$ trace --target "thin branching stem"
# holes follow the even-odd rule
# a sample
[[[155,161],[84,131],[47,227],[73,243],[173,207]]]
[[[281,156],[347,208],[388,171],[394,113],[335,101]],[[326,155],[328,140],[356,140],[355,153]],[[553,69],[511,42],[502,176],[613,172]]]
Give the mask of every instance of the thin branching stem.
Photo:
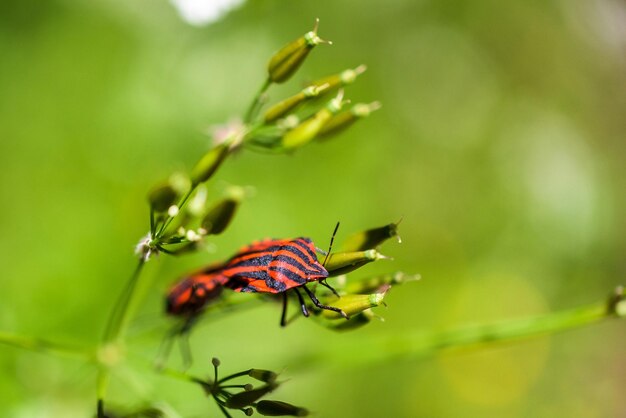
[[[250,104],[246,112],[243,120],[245,124],[249,124],[253,121],[257,114],[261,104],[262,99],[264,95],[272,84],[272,82],[268,77],[262,85]]]
[[[93,349],[88,347],[80,347],[39,338],[29,337],[0,332],[0,343],[18,348],[40,352],[48,354],[55,354],[90,361],[94,361]]]
[[[190,197],[196,189],[198,185],[194,185],[196,186],[191,187],[181,199],[177,205],[180,211],[182,209]],[[167,228],[175,218],[177,215],[173,216],[169,216],[165,222],[164,222],[159,230],[156,234],[154,238],[156,239],[160,238]]]
[[[130,319],[131,309],[135,295],[140,276],[146,261],[146,257],[141,257],[136,267],[122,292],[119,297],[109,317],[102,340],[101,344],[98,351],[101,352],[108,346],[119,343],[123,338]],[[99,364],[96,386],[97,399],[99,411],[104,400],[110,378],[110,369],[108,364]],[[100,411],[98,418],[100,418]]]
[[[109,317],[102,341],[106,343],[120,339],[125,331],[128,325],[130,311],[129,311],[135,292],[140,275],[146,262],[143,256],[139,261],[129,280],[127,282],[125,287],[119,297]]]
[[[328,346],[327,350],[321,349],[313,353],[307,353],[307,360],[335,361],[342,365],[363,366],[378,361],[385,361],[400,357],[409,358],[425,357],[443,351],[477,348],[493,344],[504,344],[537,337],[554,334],[616,318],[626,318],[625,295],[621,292],[609,302],[602,302],[577,308],[530,317],[482,324],[473,324],[447,330],[406,333],[391,336],[371,337],[367,340],[359,339],[359,346],[366,345],[372,349],[366,350],[356,350],[352,347],[344,347]],[[303,363],[299,357],[292,367],[297,368]],[[349,353],[348,357],[337,355],[339,353]]]
[[[245,376],[249,375],[250,371],[251,370],[244,370],[246,371],[239,372],[225,377],[217,381],[217,383],[222,383],[229,380],[234,379],[238,377]]]

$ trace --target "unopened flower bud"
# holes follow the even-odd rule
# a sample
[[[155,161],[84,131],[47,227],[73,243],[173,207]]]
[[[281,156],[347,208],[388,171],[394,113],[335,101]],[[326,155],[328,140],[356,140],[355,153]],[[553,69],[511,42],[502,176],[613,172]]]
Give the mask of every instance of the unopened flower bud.
[[[217,145],[204,155],[196,165],[192,171],[191,176],[192,185],[195,186],[206,181],[216,172],[229,153],[231,142],[228,140]]]
[[[333,306],[339,308],[349,316],[355,315],[373,307],[379,306],[383,301],[386,293],[389,287],[386,287],[382,292],[365,295],[350,294],[342,296],[341,298],[333,302]],[[338,319],[343,317],[340,314],[334,311],[327,310],[323,310],[322,315],[329,319]]]
[[[342,247],[343,250],[348,251],[361,251],[376,248],[387,240],[393,237],[397,237],[400,243],[400,239],[397,231],[398,223],[391,223],[381,227],[369,229],[352,235],[348,237]]]
[[[351,252],[339,252],[330,254],[325,265],[326,270],[329,272],[329,277],[332,277],[348,273],[363,266],[368,263],[382,259],[386,259],[389,258],[385,256],[373,249],[365,251]]]
[[[292,416],[301,417],[308,416],[309,414],[308,410],[280,401],[267,400],[263,400],[258,402],[256,408],[258,413],[264,416]]]
[[[202,220],[201,225],[206,232],[207,235],[216,235],[222,233],[230,223],[234,216],[240,203],[239,199],[229,197],[222,200],[213,206]]]
[[[300,92],[270,107],[266,112],[264,116],[265,123],[270,123],[284,116],[293,111],[306,100],[317,96],[321,90],[321,88],[316,86],[309,86]]]
[[[353,69],[349,69],[345,70],[340,73],[328,76],[314,81],[310,83],[310,86],[314,86],[320,88],[319,94],[322,94],[330,92],[336,89],[353,83],[359,75],[366,71],[367,67],[365,65],[361,65]]]
[[[343,91],[340,91],[338,95],[327,104],[327,105],[312,116],[301,123],[293,129],[285,134],[282,140],[282,144],[285,149],[294,149],[302,146],[309,142],[319,133],[322,128],[332,117],[340,111],[344,103],[343,98]]]
[[[287,81],[297,70],[304,61],[312,49],[317,45],[321,43],[331,43],[322,39],[317,35],[317,31],[319,23],[319,19],[317,19],[313,30],[286,45],[272,56],[268,65],[268,74],[270,82],[279,83]]]
[[[176,203],[180,196],[179,191],[169,182],[159,184],[159,185],[152,189],[148,196],[148,200],[152,210],[158,213],[162,213],[168,211],[169,208]]]
[[[157,213],[166,212],[171,206],[175,204],[182,194],[188,190],[190,186],[190,180],[184,175],[179,173],[175,173],[166,181],[154,187],[150,192],[148,196],[148,200],[152,209]]]
[[[274,383],[278,376],[275,372],[267,370],[259,369],[252,369],[248,372],[249,376],[255,379],[262,381],[266,383]]]
[[[379,102],[373,102],[369,104],[360,103],[355,105],[350,109],[339,113],[335,115],[326,122],[317,135],[318,138],[324,138],[338,133],[346,129],[359,120],[370,115],[373,111],[378,110],[381,106]]]
[[[240,409],[250,405],[254,403],[259,399],[274,390],[278,386],[275,384],[269,384],[264,386],[254,389],[247,391],[240,392],[233,395],[226,400],[226,407],[234,409]]]

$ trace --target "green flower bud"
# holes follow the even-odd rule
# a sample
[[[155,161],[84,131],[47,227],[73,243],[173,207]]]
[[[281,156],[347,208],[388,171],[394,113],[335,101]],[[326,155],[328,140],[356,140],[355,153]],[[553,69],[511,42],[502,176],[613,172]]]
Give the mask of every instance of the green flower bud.
[[[353,83],[359,75],[365,72],[367,68],[365,65],[361,65],[354,69],[347,69],[340,73],[329,76],[313,81],[310,86],[318,87],[320,90],[319,94],[324,94],[333,91],[333,90]]]
[[[345,295],[333,302],[333,306],[339,308],[349,316],[355,315],[373,307],[378,306],[383,303],[384,298],[389,286],[387,286],[382,292],[365,295],[361,295],[351,294]],[[339,313],[328,310],[323,310],[322,314],[325,318],[332,319],[344,318]]]
[[[384,286],[405,284],[403,283],[420,280],[421,278],[420,274],[409,275],[402,272],[396,272],[396,273],[372,277],[352,282],[352,280],[343,290],[348,293],[364,294],[374,292],[380,289]]]
[[[165,212],[173,205],[175,204],[179,197],[178,193],[170,183],[164,183],[159,185],[152,189],[148,196],[148,200],[152,209],[153,210],[158,213]]]
[[[309,411],[303,408],[292,405],[285,402],[279,401],[262,400],[257,403],[256,409],[259,414],[266,416],[293,416],[300,417],[309,416]]]
[[[329,277],[332,277],[348,273],[365,265],[371,262],[382,259],[386,259],[389,258],[385,256],[373,249],[365,251],[351,252],[342,252],[330,254],[325,265],[326,270],[329,272]]]
[[[252,369],[248,372],[249,376],[257,380],[262,381],[266,383],[274,383],[278,376],[275,372],[267,370],[257,369]]]
[[[615,288],[609,299],[608,304],[607,310],[609,314],[614,315],[618,317],[626,317],[626,288],[620,285]]]
[[[321,39],[317,34],[319,22],[317,18],[314,29],[301,37],[289,43],[273,55],[268,64],[268,73],[270,82],[281,83],[287,81],[297,70],[314,47],[321,43],[332,43]]]
[[[361,251],[369,249],[376,248],[387,240],[393,237],[397,237],[399,243],[401,241],[396,230],[399,223],[391,223],[381,227],[369,229],[349,236],[341,248],[346,251]]]
[[[204,155],[196,165],[192,171],[191,176],[192,186],[195,186],[206,181],[216,172],[229,153],[231,145],[231,141],[226,141],[217,145]]]
[[[332,116],[339,112],[344,104],[343,100],[343,91],[340,91],[338,95],[333,99],[323,108],[316,113],[310,118],[305,120],[293,129],[285,134],[282,140],[282,144],[285,149],[294,149],[302,146],[311,141],[319,132]]]
[[[322,87],[313,86],[309,86],[297,94],[286,99],[274,105],[267,110],[264,116],[265,123],[270,123],[286,115],[294,110],[306,100],[317,96],[321,90]]]
[[[202,220],[201,225],[206,235],[215,235],[220,234],[225,230],[232,220],[240,203],[240,199],[230,197],[222,200],[213,206]]]
[[[272,383],[249,391],[245,391],[235,394],[226,400],[225,406],[232,409],[239,409],[243,408],[252,404],[262,397],[274,390],[278,385],[274,383]]]
[[[158,213],[163,213],[168,211],[177,201],[183,193],[189,189],[190,185],[189,179],[185,176],[179,173],[171,175],[168,180],[154,187],[148,195],[148,200],[152,209]]]
[[[360,103],[355,105],[350,109],[337,114],[330,118],[319,131],[317,137],[322,138],[328,137],[336,134],[346,129],[359,120],[368,116],[374,111],[380,109],[381,106],[379,102],[373,102],[369,104],[364,104]]]

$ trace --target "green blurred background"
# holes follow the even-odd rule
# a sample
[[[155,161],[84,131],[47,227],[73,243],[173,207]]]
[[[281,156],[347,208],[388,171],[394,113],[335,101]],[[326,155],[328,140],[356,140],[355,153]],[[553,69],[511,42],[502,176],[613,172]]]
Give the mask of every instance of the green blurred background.
[[[227,184],[254,185],[255,197],[247,200],[227,233],[215,240],[216,253],[174,259],[163,257],[149,264],[147,275],[154,280],[132,328],[131,351],[150,359],[170,323],[162,315],[162,293],[181,272],[227,256],[244,243],[263,237],[309,236],[324,246],[337,219],[342,222],[338,241],[355,231],[401,219],[402,244],[387,243],[382,250],[395,258],[354,272],[352,278],[399,270],[422,273],[423,280],[390,291],[387,308],[376,311],[386,318],[352,334],[336,334],[309,320],[299,320],[285,329],[278,328],[279,307],[263,306],[200,325],[192,336],[196,374],[204,374],[213,355],[221,358],[225,373],[253,367],[282,370],[290,380],[273,397],[309,407],[319,417],[617,417],[626,414],[625,324],[615,321],[527,342],[423,359],[384,360],[364,367],[342,367],[340,361],[301,364],[300,359],[317,350],[368,350],[367,339],[560,310],[603,299],[613,287],[626,280],[626,170],[625,7],[623,2],[582,0],[506,2],[491,0],[472,2],[412,0],[318,1],[251,0],[213,25],[195,27],[184,22],[171,4],[163,0],[21,0],[0,2],[0,179],[2,200],[0,222],[0,330],[76,342],[96,344],[114,300],[134,266],[133,246],[148,229],[145,195],[150,186],[176,170],[188,170],[210,144],[206,128],[240,115],[263,79],[267,58],[280,46],[310,29],[316,16],[321,19],[320,35],[335,43],[317,48],[289,85],[272,91],[274,99],[300,88],[302,82],[364,63],[370,68],[346,93],[354,102],[380,100],[384,108],[333,141],[312,145],[289,157],[244,153],[229,161],[218,174],[215,191]],[[0,346],[0,417],[84,417],[94,413],[95,370],[78,362]],[[155,376],[145,366],[136,365],[114,379],[109,393],[113,404],[128,407],[156,400],[166,400],[182,417],[219,417],[219,412],[197,387]]]

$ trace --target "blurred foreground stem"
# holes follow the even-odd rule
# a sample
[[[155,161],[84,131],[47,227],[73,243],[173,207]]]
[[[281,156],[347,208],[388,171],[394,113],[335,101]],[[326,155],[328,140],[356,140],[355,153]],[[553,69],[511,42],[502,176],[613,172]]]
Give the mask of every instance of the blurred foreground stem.
[[[103,406],[103,402],[108,386],[110,374],[110,367],[115,365],[122,357],[120,344],[128,327],[128,325],[134,304],[137,286],[142,271],[147,260],[145,257],[141,257],[135,269],[118,299],[109,317],[105,331],[100,345],[97,351],[97,357],[99,365],[97,380],[98,418],[104,417]]]
[[[371,365],[372,362],[389,360],[395,358],[416,358],[428,356],[444,350],[457,350],[481,347],[490,344],[509,343],[556,333],[616,318],[626,318],[626,293],[623,287],[618,287],[608,302],[602,302],[582,307],[526,318],[506,320],[483,324],[473,324],[447,330],[404,333],[391,336],[373,336],[366,340],[361,336],[358,347],[368,347],[367,350],[357,349],[351,343],[343,347],[328,345],[326,349],[317,350],[305,359],[299,358],[293,368],[312,364],[311,360],[327,362],[335,360],[338,365],[351,365],[356,366]]]
[[[36,351],[48,354],[78,358],[88,361],[93,360],[93,349],[91,348],[74,346],[43,339],[23,336],[0,332],[0,343],[22,349]]]
[[[254,119],[258,111],[262,101],[264,95],[272,83],[271,79],[267,78],[257,93],[254,97],[247,110],[244,117],[244,123],[247,124],[251,123]]]

